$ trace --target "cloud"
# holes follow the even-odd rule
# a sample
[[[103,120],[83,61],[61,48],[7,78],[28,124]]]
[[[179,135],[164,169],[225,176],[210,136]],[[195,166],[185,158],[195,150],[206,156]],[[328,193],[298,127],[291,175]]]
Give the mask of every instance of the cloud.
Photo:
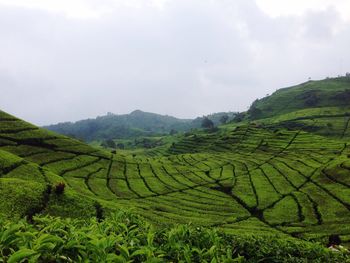
[[[337,75],[350,66],[348,47],[350,43],[348,22],[341,18],[337,8],[327,6],[323,9],[308,11],[302,14],[275,17],[268,14],[252,0],[226,1],[203,0],[129,1],[104,0],[100,1],[11,1],[0,0],[0,88],[3,95],[0,99],[0,108],[37,124],[44,124],[92,117],[110,112],[125,113],[138,109],[184,117],[193,117],[218,111],[245,110],[254,99],[281,87],[307,80],[309,76],[316,78]],[[91,10],[83,15],[78,9],[83,4],[82,10]],[[86,15],[91,11],[96,12],[94,16]]]
[[[350,20],[350,2],[346,0],[307,0],[309,1],[301,0],[286,0],[282,1],[274,0],[255,0],[260,9],[265,13],[272,17],[291,16],[301,16],[308,12],[315,12],[324,11],[330,8],[334,9],[341,14],[342,19],[346,20]]]

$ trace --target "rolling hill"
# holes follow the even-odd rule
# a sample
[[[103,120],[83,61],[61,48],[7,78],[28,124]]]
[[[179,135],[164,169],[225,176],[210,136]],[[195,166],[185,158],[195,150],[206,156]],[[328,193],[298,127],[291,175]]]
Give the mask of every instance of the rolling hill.
[[[261,124],[283,127],[289,129],[301,129],[305,131],[333,138],[349,138],[348,127],[350,116],[350,77],[339,77],[337,78],[318,81],[310,81],[294,87],[281,89],[270,96],[255,101],[247,113],[246,118]]]
[[[81,142],[32,125],[0,111],[0,218],[19,218],[25,216],[32,217],[37,214],[81,218],[106,216],[121,209],[133,208],[133,212],[158,227],[179,224],[191,223],[195,226],[207,228],[213,227],[228,235],[244,235],[248,234],[286,238],[296,237],[300,239],[324,242],[330,234],[339,234],[344,242],[350,242],[350,155],[347,104],[337,104],[350,89],[348,79],[332,79],[316,82],[311,82],[278,91],[269,97],[257,101],[252,105],[260,115],[252,118],[252,109],[247,114],[253,121],[246,119],[240,122],[223,125],[215,132],[202,130],[175,136],[173,142],[163,146],[136,152],[118,151],[114,153],[96,149]],[[309,96],[318,98],[317,103],[309,105]],[[318,127],[325,127],[333,130],[330,134]],[[59,186],[65,184],[64,191],[60,192]]]
[[[269,118],[287,114],[293,112],[306,109],[334,108],[338,108],[338,111],[348,111],[350,100],[350,77],[339,77],[337,78],[332,78],[316,81],[311,81],[295,86],[278,90],[270,96],[261,99],[257,99],[252,105],[248,112],[251,119],[256,119]],[[315,115],[315,113],[311,113],[310,115]]]

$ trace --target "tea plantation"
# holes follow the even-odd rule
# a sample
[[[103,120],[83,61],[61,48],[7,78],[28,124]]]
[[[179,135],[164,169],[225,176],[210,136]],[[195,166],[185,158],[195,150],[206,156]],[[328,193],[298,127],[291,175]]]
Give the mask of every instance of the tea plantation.
[[[267,115],[252,121],[247,118],[241,122],[224,125],[216,131],[199,131],[176,136],[175,142],[157,148],[130,153],[112,153],[94,148],[76,140],[39,128],[0,111],[0,219],[0,250],[3,261],[16,262],[13,258],[17,255],[20,260],[31,257],[35,260],[56,260],[60,262],[84,261],[88,259],[94,262],[127,262],[131,260],[139,262],[148,260],[198,262],[240,262],[261,260],[265,262],[286,262],[288,257],[291,262],[344,262],[350,259],[341,253],[334,255],[320,246],[296,240],[316,241],[325,244],[330,234],[338,234],[346,245],[350,240],[350,167],[349,120],[346,105],[340,106],[314,105],[314,107],[284,111],[271,117]],[[142,223],[128,224],[135,219],[114,220],[115,212],[131,209],[133,214],[142,215]],[[192,234],[185,239],[183,235],[174,243],[165,237],[178,231],[188,231]],[[195,240],[197,236],[201,239],[214,235],[215,240],[208,243],[184,245],[189,240]],[[259,252],[255,246],[262,241],[268,252]],[[47,246],[40,247],[35,239],[49,239]],[[18,219],[25,217],[28,222],[13,223]],[[57,216],[69,219],[48,218],[43,215]],[[71,229],[79,233],[71,240]],[[271,252],[268,248],[282,247],[283,253],[278,249]],[[143,233],[129,234],[137,228]],[[88,218],[97,218],[101,223],[93,222]],[[304,246],[310,246],[310,252],[305,252]],[[190,250],[186,256],[181,248]],[[257,104],[261,109],[265,113],[263,104]],[[118,225],[124,220],[128,226]],[[54,251],[47,255],[46,249]],[[124,237],[131,234],[131,240]],[[71,246],[64,247],[72,240]],[[148,226],[143,220],[152,224]],[[287,249],[294,246],[293,251]]]

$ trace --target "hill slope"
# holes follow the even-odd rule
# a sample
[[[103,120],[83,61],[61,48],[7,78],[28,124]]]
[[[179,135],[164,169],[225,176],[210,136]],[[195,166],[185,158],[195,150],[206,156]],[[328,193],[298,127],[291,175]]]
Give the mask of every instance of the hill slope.
[[[321,108],[330,108],[335,107],[348,109],[350,105],[350,77],[340,77],[338,78],[334,78],[317,81],[311,81],[292,87],[280,89],[271,95],[255,101],[248,112],[251,119],[260,119],[274,117],[304,109]]]
[[[30,216],[39,213],[47,213],[56,215],[76,217],[87,216],[94,216],[96,212],[95,206],[96,198],[87,198],[76,190],[68,175],[73,173],[79,179],[79,173],[83,173],[81,177],[87,174],[83,172],[86,167],[92,167],[87,170],[105,173],[111,158],[110,154],[95,149],[78,141],[39,128],[0,111],[0,176],[1,208],[0,216],[11,218],[15,217]],[[54,193],[54,188],[58,183],[63,183],[67,186],[64,195],[59,196]]]
[[[345,241],[350,239],[350,162],[348,158],[350,150],[345,141],[338,139],[332,139],[299,130],[276,129],[271,127],[259,127],[255,124],[242,125],[238,127],[227,126],[215,133],[199,132],[178,137],[178,141],[170,146],[159,151],[155,149],[134,155],[111,154],[97,150],[80,142],[36,127],[1,112],[0,121],[0,184],[2,216],[8,217],[29,215],[38,213],[74,217],[97,216],[102,210],[104,214],[126,207],[133,207],[134,211],[155,224],[191,223],[195,225],[218,227],[227,233],[240,233],[271,234],[283,236],[290,235],[305,238],[320,239],[334,233],[341,234]],[[64,182],[68,187],[61,196],[53,191],[58,182]]]
[[[292,87],[279,90],[274,93],[270,96],[255,101],[247,112],[240,114],[246,116],[245,120],[277,128],[284,128],[297,130],[299,129],[309,132],[333,138],[347,139],[350,135],[349,127],[350,115],[350,77],[340,77],[333,79],[329,79],[318,81],[311,81]]]

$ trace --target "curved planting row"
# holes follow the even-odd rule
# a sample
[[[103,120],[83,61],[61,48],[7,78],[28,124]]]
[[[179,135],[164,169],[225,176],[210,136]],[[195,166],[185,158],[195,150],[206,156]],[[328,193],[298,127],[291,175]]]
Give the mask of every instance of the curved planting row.
[[[240,225],[244,228],[255,232],[257,224],[263,232],[265,228],[292,235],[302,235],[312,238],[316,232],[321,236],[335,232],[349,236],[350,229],[342,227],[338,223],[349,225],[349,187],[344,178],[348,170],[344,164],[336,166],[344,170],[342,178],[336,178],[327,169],[334,159],[346,157],[348,149],[342,142],[327,140],[327,143],[320,137],[301,132],[284,131],[276,136],[272,131],[262,144],[256,129],[242,129],[235,144],[227,145],[232,151],[211,153],[214,137],[208,141],[207,151],[197,152],[191,137],[181,142],[182,154],[171,155],[167,158],[148,158],[141,164],[126,162],[122,164],[123,174],[116,165],[115,173],[111,172],[111,180],[115,181],[112,189],[119,201],[136,206],[147,218],[157,222],[191,222],[209,225],[221,226],[228,231],[236,231]],[[205,148],[204,142],[199,139],[199,148]],[[241,145],[243,150],[239,151]]]
[[[4,118],[6,125],[0,132],[0,151],[9,152],[23,157],[7,163],[1,163],[0,178],[9,177],[37,178],[47,183],[51,180],[45,176],[50,172],[55,174],[82,196],[108,204],[132,206],[146,218],[157,223],[180,223],[191,222],[196,224],[221,227],[229,232],[249,231],[253,233],[257,231],[305,236],[311,238],[336,232],[342,235],[350,235],[350,222],[350,163],[348,159],[348,147],[342,142],[298,131],[279,130],[273,131],[252,126],[240,127],[223,135],[219,133],[191,135],[170,148],[166,157],[153,151],[153,157],[124,157],[99,151],[77,141],[29,127]],[[34,162],[37,166],[27,165]],[[15,123],[12,129],[10,123]]]

